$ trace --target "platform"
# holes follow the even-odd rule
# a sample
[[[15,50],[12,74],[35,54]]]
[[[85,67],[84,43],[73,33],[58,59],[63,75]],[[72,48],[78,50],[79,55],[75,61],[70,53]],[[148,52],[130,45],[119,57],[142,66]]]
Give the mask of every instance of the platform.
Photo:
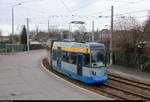
[[[141,82],[143,82],[149,84],[150,84],[150,73],[149,72],[145,72],[138,70],[140,69],[125,67],[117,65],[108,65],[108,72],[116,73],[116,74],[126,77],[126,78]]]
[[[41,63],[41,59],[45,57],[46,55],[46,51],[44,50],[40,50],[42,51],[34,51],[27,53],[20,53],[12,55],[0,55],[0,100],[107,100],[111,99],[100,95],[98,96],[76,87],[74,87],[62,80],[48,73],[42,68]]]

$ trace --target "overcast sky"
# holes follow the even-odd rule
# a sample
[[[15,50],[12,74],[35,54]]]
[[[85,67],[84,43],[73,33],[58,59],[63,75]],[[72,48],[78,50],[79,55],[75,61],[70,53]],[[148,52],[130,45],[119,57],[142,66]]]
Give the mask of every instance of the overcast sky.
[[[95,29],[98,29],[109,28],[110,22],[110,9],[112,4],[114,7],[114,11],[115,19],[117,18],[116,14],[123,14],[123,16],[131,16],[135,17],[141,22],[145,20],[149,10],[150,10],[150,0],[0,0],[0,28],[2,31],[4,36],[5,35],[9,35],[11,32],[11,11],[12,5],[14,5],[18,3],[22,3],[22,5],[16,6],[14,7],[15,23],[15,32],[19,34],[22,25],[26,25],[26,22],[25,18],[30,18],[30,30],[35,30],[37,25],[38,26],[40,30],[45,30],[45,32],[48,28],[47,27],[48,18],[50,22],[50,27],[54,26],[58,28],[63,28],[68,29],[68,23],[71,21],[76,20],[80,20],[85,22],[86,23],[85,27],[86,27],[88,31],[92,29],[91,24],[92,26],[92,20],[96,21],[95,22]],[[100,19],[99,16],[103,16]],[[109,26],[104,26],[107,25]]]

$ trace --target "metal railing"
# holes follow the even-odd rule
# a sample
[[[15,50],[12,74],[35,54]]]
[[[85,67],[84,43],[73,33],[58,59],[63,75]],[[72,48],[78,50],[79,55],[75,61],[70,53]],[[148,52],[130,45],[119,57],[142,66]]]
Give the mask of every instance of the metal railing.
[[[0,44],[0,53],[8,53],[17,52],[21,52],[26,51],[27,47],[27,45],[25,44]]]
[[[137,54],[125,53],[117,53],[119,52],[113,54],[113,64],[120,65],[128,67],[137,68],[143,71],[150,71],[150,55],[141,54]]]

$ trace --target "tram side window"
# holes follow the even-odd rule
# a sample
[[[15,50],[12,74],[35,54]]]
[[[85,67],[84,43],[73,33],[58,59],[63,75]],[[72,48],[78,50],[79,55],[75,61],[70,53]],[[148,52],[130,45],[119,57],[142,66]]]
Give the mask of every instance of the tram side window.
[[[84,54],[84,59],[83,63],[84,61],[84,66],[86,67],[90,67],[90,55],[88,54]]]
[[[63,55],[62,60],[65,62],[69,62],[69,53],[65,51],[63,51]]]
[[[57,50],[53,50],[53,60],[56,60],[57,52]]]
[[[76,57],[77,57],[75,53],[70,53],[70,57],[71,55],[69,63],[70,62],[72,64],[76,64]]]

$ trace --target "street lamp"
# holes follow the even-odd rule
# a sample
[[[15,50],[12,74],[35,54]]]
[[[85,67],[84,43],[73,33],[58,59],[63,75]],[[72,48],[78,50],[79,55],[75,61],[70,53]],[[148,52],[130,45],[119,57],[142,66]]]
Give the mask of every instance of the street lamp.
[[[71,29],[71,24],[80,25],[84,26],[82,25],[86,23],[85,22],[79,21],[71,21],[69,24],[69,39],[70,41],[73,40],[73,36],[71,32],[72,28]]]
[[[69,41],[71,41],[71,23],[69,23]]]
[[[14,29],[14,7],[21,5],[21,3],[19,3],[12,6],[12,47],[13,45],[13,41]],[[14,52],[13,46],[12,48],[12,52]]]

